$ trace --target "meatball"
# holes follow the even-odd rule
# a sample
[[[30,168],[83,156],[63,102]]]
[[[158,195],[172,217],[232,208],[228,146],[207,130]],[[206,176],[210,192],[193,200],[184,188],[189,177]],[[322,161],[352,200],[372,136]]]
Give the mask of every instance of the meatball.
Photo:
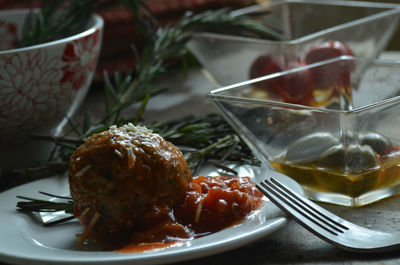
[[[128,124],[121,127],[111,126],[109,130],[92,136],[72,154],[69,169],[69,176],[70,192],[74,202],[74,213],[80,220],[84,229],[82,237],[105,242],[120,242],[128,238],[133,232],[148,228],[159,219],[167,218],[168,212],[183,198],[192,178],[191,171],[180,150],[171,143],[144,127]]]

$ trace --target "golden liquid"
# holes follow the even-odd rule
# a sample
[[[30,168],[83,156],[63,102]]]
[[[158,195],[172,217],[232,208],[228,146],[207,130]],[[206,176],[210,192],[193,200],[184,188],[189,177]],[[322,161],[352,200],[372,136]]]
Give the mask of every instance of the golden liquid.
[[[271,165],[278,171],[289,176],[294,179],[300,184],[305,187],[316,192],[331,193],[337,193],[349,196],[349,197],[356,198],[371,191],[389,188],[400,184],[400,153],[399,155],[388,157],[381,161],[380,165],[373,169],[367,170],[358,174],[353,174],[344,172],[337,169],[324,169],[317,167],[315,163],[303,164],[289,164],[276,162],[272,162]]]

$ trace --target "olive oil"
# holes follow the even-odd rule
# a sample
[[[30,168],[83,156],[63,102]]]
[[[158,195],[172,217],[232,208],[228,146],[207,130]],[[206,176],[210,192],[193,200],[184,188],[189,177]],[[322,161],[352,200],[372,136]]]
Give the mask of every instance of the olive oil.
[[[288,163],[281,159],[271,163],[276,170],[291,177],[304,187],[306,193],[312,193],[311,197],[320,198],[319,200],[335,204],[339,204],[351,206],[359,206],[367,204],[392,195],[400,190],[400,154],[397,152],[388,156],[381,158],[377,166],[373,168],[356,173],[351,173],[339,168],[322,168],[316,163]],[[343,202],[343,198],[347,198],[347,202]],[[334,197],[338,197],[336,202]]]

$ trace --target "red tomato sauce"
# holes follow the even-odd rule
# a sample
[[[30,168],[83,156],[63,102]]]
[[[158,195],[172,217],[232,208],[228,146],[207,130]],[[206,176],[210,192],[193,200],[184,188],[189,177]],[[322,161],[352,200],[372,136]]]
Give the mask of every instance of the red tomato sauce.
[[[213,233],[235,224],[241,221],[250,213],[260,207],[263,201],[263,194],[256,189],[255,185],[251,182],[249,177],[229,177],[225,176],[217,177],[209,177],[199,176],[194,178],[182,201],[173,209],[168,212],[169,219],[164,215],[158,224],[145,231],[137,232],[133,234],[128,244],[118,250],[119,252],[126,253],[149,251],[157,250],[181,244],[182,242]]]
[[[253,210],[257,209],[262,202],[263,195],[258,191],[248,177],[228,177],[224,176],[218,177],[208,177],[200,176],[194,178],[189,189],[186,193],[184,201],[176,209],[174,213],[179,222],[192,228],[196,234],[212,233],[227,227],[241,220]]]
[[[133,244],[129,244],[118,250],[118,252],[123,253],[138,253],[150,251],[156,251],[172,247],[177,247],[181,246],[185,244],[184,242],[164,242],[166,243],[160,242],[156,242],[152,243],[147,243]]]

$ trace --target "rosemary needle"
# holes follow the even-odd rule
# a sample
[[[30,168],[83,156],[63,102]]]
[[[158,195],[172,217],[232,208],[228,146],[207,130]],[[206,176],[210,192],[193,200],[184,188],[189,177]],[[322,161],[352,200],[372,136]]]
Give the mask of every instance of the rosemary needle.
[[[58,201],[46,200],[34,198],[23,196],[18,196],[16,197],[25,201],[17,201],[17,210],[21,212],[51,212],[64,211],[71,214],[73,213],[73,203],[72,198],[56,195],[51,194],[44,192],[39,192],[39,193],[55,198],[63,199],[63,202]]]

